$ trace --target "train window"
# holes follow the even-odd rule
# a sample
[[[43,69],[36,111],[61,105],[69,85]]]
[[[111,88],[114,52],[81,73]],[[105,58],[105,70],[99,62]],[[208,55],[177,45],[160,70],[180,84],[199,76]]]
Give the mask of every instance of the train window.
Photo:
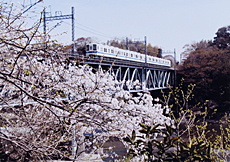
[[[138,55],[136,55],[136,58],[138,58]]]
[[[92,46],[91,45],[89,50],[92,50]]]
[[[131,54],[131,57],[133,57],[133,54]]]
[[[86,51],[89,51],[89,45],[86,46]]]
[[[97,45],[95,44],[93,44],[93,50],[97,50]]]
[[[114,53],[114,50],[111,50],[111,53]]]
[[[120,54],[120,51],[118,51],[117,54]]]
[[[104,48],[104,52],[107,52],[107,48]]]
[[[108,53],[110,53],[110,49],[108,49]]]
[[[140,59],[142,59],[142,56],[140,56]]]
[[[151,61],[151,58],[148,59]]]
[[[103,47],[102,48],[101,46],[100,51],[103,51]]]
[[[128,56],[128,53],[126,53],[126,56]]]

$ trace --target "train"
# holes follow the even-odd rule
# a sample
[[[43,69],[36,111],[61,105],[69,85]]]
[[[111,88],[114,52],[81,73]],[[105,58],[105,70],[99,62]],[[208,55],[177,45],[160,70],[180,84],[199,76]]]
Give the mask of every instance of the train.
[[[131,61],[139,63],[145,63],[145,54],[142,54],[134,51],[126,50],[111,46],[101,44],[97,43],[90,43],[86,45],[86,57],[96,56],[100,56],[105,57],[118,59]],[[151,56],[147,55],[147,59],[146,62],[150,65],[156,65],[160,66],[171,67],[171,62],[172,61],[161,58]]]

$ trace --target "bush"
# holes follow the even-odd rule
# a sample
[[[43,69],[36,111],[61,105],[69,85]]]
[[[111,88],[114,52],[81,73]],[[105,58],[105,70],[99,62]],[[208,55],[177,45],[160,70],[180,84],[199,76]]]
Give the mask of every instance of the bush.
[[[208,124],[206,119],[208,115],[207,110],[207,106],[208,100],[204,104],[199,103],[193,106],[189,105],[193,97],[193,90],[195,85],[190,84],[186,93],[179,88],[175,88],[175,91],[171,90],[168,95],[163,94],[164,100],[160,101],[165,105],[166,108],[171,108],[172,110],[169,115],[173,121],[171,125],[165,123],[164,127],[157,125],[153,123],[153,126],[149,126],[142,123],[140,123],[141,129],[137,132],[133,131],[131,136],[127,135],[123,140],[129,144],[129,150],[127,154],[126,159],[138,159],[144,161],[202,161],[213,161],[219,157],[216,156],[220,156],[219,159],[226,159],[227,156],[223,157],[223,152],[221,155],[218,151],[229,148],[227,147],[223,147],[220,136],[214,140],[210,137],[206,137],[208,133],[213,133],[209,130],[206,129]],[[222,131],[222,136],[223,134],[230,131],[225,129],[227,131]],[[226,153],[226,150],[222,151]]]

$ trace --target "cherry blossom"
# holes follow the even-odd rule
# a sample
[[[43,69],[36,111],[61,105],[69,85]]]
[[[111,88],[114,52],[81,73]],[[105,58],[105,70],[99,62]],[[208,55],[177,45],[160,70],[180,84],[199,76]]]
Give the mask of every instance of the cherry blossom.
[[[42,17],[39,21],[33,28],[26,28],[25,22],[26,18],[22,16],[12,23],[12,19],[17,15],[17,10],[13,10],[14,4],[9,7],[2,5],[1,12],[4,16],[0,18],[1,29],[0,36],[0,44],[1,48],[0,55],[0,116],[1,120],[0,131],[0,138],[2,146],[1,150],[7,158],[16,159],[20,161],[56,159],[70,159],[73,154],[77,156],[86,151],[85,149],[90,147],[90,152],[96,152],[110,136],[115,136],[121,139],[128,134],[134,129],[138,129],[140,122],[147,124],[158,124],[171,123],[171,119],[163,115],[163,107],[159,104],[153,105],[153,98],[147,91],[134,96],[131,93],[120,88],[121,83],[114,80],[114,76],[109,74],[109,72],[98,71],[87,65],[76,65],[75,60],[70,64],[65,60],[69,59],[61,52],[56,50],[61,48],[60,46],[51,41],[44,42],[43,35],[38,29],[42,21]],[[93,141],[85,141],[86,134],[93,135]],[[75,148],[75,153],[70,151]],[[135,85],[140,84],[136,80]],[[43,46],[45,42],[48,46]]]

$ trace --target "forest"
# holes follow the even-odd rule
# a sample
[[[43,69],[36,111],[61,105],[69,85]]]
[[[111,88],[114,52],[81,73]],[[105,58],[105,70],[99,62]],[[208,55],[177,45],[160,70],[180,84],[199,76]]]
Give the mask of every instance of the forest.
[[[210,100],[210,101],[214,107],[218,108],[219,113],[220,112],[219,117],[223,116],[224,113],[229,112],[230,90],[230,57],[229,53],[230,47],[229,49],[230,41],[230,26],[226,26],[228,27],[223,27],[219,28],[213,40],[202,40],[199,42],[191,44],[184,45],[184,51],[182,54],[185,58],[182,63],[178,66],[178,79],[184,79],[184,83],[188,85],[188,84],[192,83],[197,85],[194,91],[196,101],[204,102],[206,100]]]

